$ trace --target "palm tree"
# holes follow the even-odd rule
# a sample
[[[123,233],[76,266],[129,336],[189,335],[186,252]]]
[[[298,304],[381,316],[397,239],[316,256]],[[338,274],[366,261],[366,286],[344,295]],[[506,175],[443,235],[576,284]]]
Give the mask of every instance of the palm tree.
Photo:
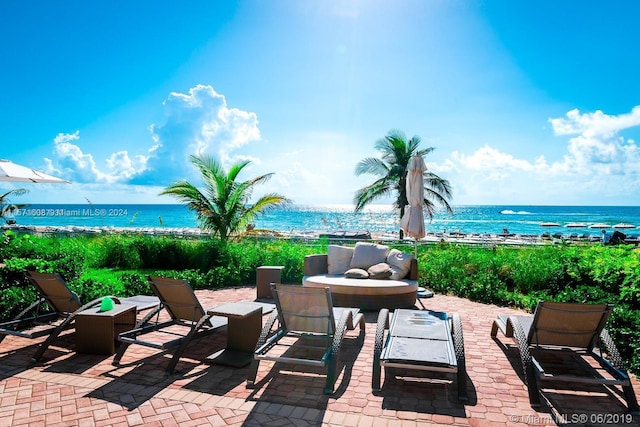
[[[18,196],[26,194],[29,190],[23,188],[11,190],[1,195],[0,196],[0,218],[4,218],[5,216],[14,214],[16,210],[29,206],[26,204],[14,204],[10,203],[9,198],[11,196]]]
[[[381,154],[381,158],[365,158],[358,163],[355,170],[356,175],[371,174],[379,177],[376,181],[358,190],[354,198],[355,211],[359,212],[367,205],[378,199],[392,196],[395,192],[396,198],[393,205],[395,209],[399,209],[401,219],[404,214],[405,208],[408,204],[406,188],[406,182],[407,170],[410,159],[415,155],[424,156],[432,152],[434,147],[419,149],[421,140],[419,136],[414,136],[407,141],[404,133],[398,130],[390,130],[386,136],[375,143],[375,147]],[[437,204],[443,206],[451,215],[453,211],[448,201],[452,196],[450,184],[448,180],[441,178],[432,172],[426,171],[424,175],[424,188],[425,192],[424,205],[424,212],[432,220]]]
[[[176,181],[159,194],[164,195],[171,195],[186,204],[188,208],[195,212],[201,228],[206,231],[212,231],[214,235],[225,241],[253,222],[258,215],[270,209],[286,205],[292,202],[283,196],[273,193],[264,195],[251,205],[249,202],[255,186],[269,180],[274,173],[265,174],[244,182],[237,181],[238,175],[251,161],[245,161],[234,164],[226,171],[218,161],[208,156],[192,156],[190,158],[191,163],[199,169],[204,183],[203,192],[187,181]]]

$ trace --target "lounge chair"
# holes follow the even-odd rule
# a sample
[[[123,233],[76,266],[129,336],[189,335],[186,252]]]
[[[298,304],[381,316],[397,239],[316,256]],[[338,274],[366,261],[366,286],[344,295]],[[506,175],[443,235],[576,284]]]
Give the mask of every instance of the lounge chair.
[[[247,388],[255,388],[255,381],[260,361],[266,360],[327,368],[327,374],[324,392],[332,395],[337,377],[337,359],[346,329],[355,330],[355,324],[359,325],[361,335],[364,337],[365,325],[363,314],[356,308],[333,307],[330,289],[313,288],[291,285],[271,284],[271,291],[276,305],[276,309],[263,327],[249,371],[247,382]],[[278,328],[272,330],[276,320],[278,320]]]
[[[122,343],[114,357],[113,365],[118,366],[129,345],[136,344],[162,350],[177,347],[166,370],[167,374],[172,374],[182,354],[193,338],[212,333],[227,324],[227,318],[218,316],[211,316],[204,310],[188,282],[184,280],[148,276],[147,279],[152,290],[160,300],[160,305],[145,316],[136,325],[134,329],[120,333],[117,339]],[[165,321],[159,321],[159,314],[162,309],[168,312],[170,319]],[[148,334],[152,334],[153,341],[141,339]]]
[[[540,301],[537,306],[533,316],[509,316],[499,315],[493,323],[491,336],[495,338],[499,329],[507,337],[514,338],[518,346],[531,406],[540,406],[540,397],[539,382],[554,383],[592,383],[610,386],[621,385],[630,412],[638,412],[638,404],[627,372],[624,368],[618,351],[608,332],[604,327],[613,307],[611,304],[585,304],[544,302]],[[577,363],[588,358],[593,360],[601,367],[600,372],[586,363]],[[555,360],[553,364],[546,363],[552,356]],[[604,377],[602,370],[609,374]],[[558,365],[558,360],[564,361]],[[600,351],[595,351],[596,346]]]
[[[73,327],[76,314],[89,308],[99,306],[105,297],[98,298],[86,304],[82,304],[77,294],[71,291],[62,277],[56,273],[40,273],[28,270],[25,274],[29,281],[38,291],[41,297],[17,315],[13,320],[0,324],[0,342],[8,335],[12,335],[32,339],[47,336],[46,340],[40,345],[32,358],[32,362],[37,362],[55,339],[64,331]],[[126,298],[111,297],[117,303],[130,303],[135,305],[140,304],[138,310],[153,306],[148,299],[142,304],[140,300],[130,301]],[[134,298],[145,298],[143,295]]]
[[[458,399],[462,401],[468,401],[466,364],[461,317],[456,313],[449,313],[424,310],[397,309],[390,315],[388,308],[379,311],[374,346],[374,355],[372,377],[372,390],[377,392],[381,390],[381,370],[385,367],[385,377],[390,377],[400,373],[408,373],[423,377],[425,372],[456,374]]]

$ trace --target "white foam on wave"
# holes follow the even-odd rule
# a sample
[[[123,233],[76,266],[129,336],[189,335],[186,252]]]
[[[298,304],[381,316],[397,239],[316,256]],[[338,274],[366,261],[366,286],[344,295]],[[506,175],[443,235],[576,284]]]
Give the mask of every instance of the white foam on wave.
[[[526,211],[515,211],[508,209],[500,211],[500,214],[511,215],[529,215],[533,213]]]

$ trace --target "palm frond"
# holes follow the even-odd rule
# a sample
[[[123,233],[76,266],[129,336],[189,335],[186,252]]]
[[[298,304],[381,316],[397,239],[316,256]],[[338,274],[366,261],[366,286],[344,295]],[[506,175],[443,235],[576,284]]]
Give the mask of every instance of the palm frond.
[[[272,194],[264,196],[251,206],[249,202],[256,186],[269,180],[273,174],[265,174],[246,181],[237,181],[239,175],[250,162],[244,161],[231,165],[228,171],[224,169],[219,161],[209,156],[202,155],[198,156],[190,156],[190,161],[199,171],[203,181],[202,190],[187,181],[174,182],[162,191],[160,195],[170,195],[176,198],[190,209],[195,212],[199,224],[202,229],[212,232],[214,236],[226,240],[236,235],[239,229],[247,225],[259,213],[279,204],[290,201],[283,196]]]
[[[376,158],[367,158],[360,161],[356,166],[355,171],[356,175],[369,174],[380,176],[384,176],[388,174],[389,170],[387,164],[380,159]]]
[[[356,191],[354,198],[355,212],[361,211],[364,207],[377,199],[397,194],[393,204],[394,208],[399,209],[401,216],[407,203],[406,178],[408,165],[414,155],[425,157],[433,151],[434,147],[420,148],[421,138],[415,134],[409,141],[403,132],[396,129],[391,129],[386,136],[376,141],[374,147],[380,154],[380,158],[367,158],[360,161],[356,167],[356,174],[370,173],[379,177],[375,182]],[[444,206],[449,213],[454,213],[448,201],[452,198],[451,186],[449,182],[433,173],[426,171],[424,180],[425,194],[424,204],[425,212],[432,218],[436,208],[436,204]]]

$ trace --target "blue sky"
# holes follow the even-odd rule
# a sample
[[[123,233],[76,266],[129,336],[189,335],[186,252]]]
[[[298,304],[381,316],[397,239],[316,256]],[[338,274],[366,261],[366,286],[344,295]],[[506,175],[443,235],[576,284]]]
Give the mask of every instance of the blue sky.
[[[31,1],[7,0],[0,3],[1,157],[71,180],[71,185],[0,183],[0,192],[27,186],[31,192],[15,203],[175,203],[175,199],[157,194],[171,182],[184,178],[199,183],[187,155],[202,151],[229,163],[246,159],[253,161],[241,179],[272,172],[276,175],[258,191],[282,193],[298,204],[349,204],[357,190],[375,178],[353,173],[358,160],[376,155],[373,144],[393,128],[422,137],[422,146],[436,148],[426,159],[429,168],[452,183],[454,204],[637,205],[640,194],[640,91],[637,19],[640,5],[634,2],[468,0],[338,1],[260,0],[238,1]]]

